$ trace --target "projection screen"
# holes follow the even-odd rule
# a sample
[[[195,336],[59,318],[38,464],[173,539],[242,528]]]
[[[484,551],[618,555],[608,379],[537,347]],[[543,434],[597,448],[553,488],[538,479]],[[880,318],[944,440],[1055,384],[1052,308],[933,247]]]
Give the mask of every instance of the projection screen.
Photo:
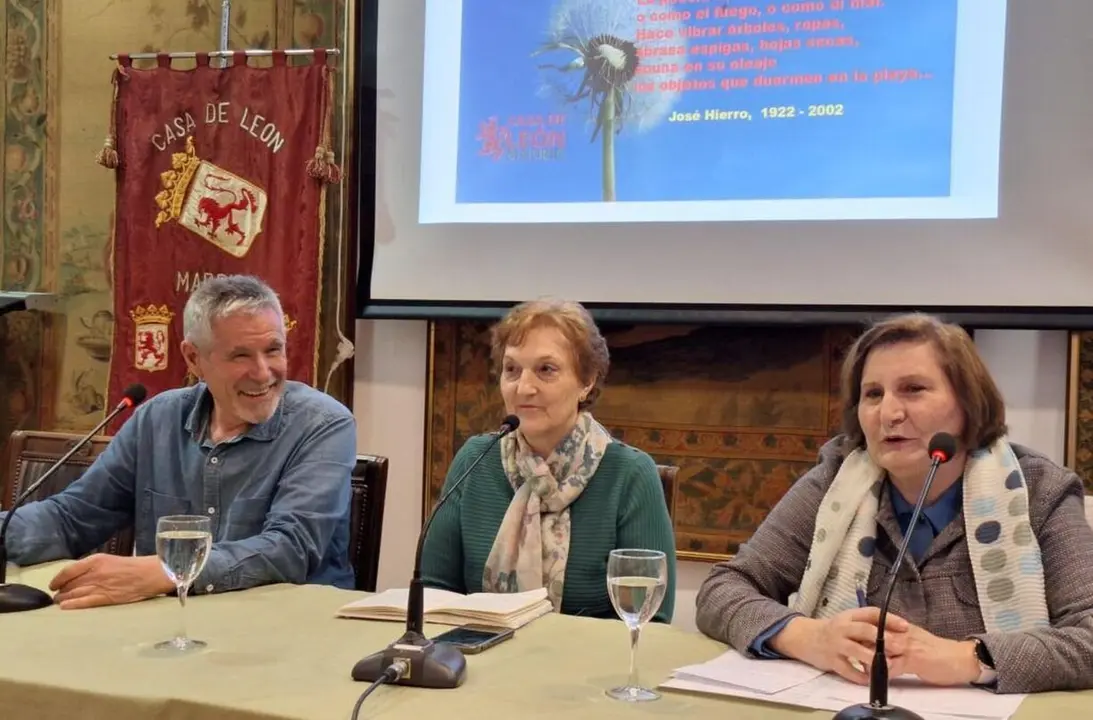
[[[506,303],[547,295],[605,304],[716,306],[905,306],[1048,309],[1088,307],[1093,296],[1093,95],[1087,84],[1093,73],[1093,2],[976,0],[832,0],[794,2],[734,0],[379,0],[376,38],[375,226],[368,293],[373,303]]]

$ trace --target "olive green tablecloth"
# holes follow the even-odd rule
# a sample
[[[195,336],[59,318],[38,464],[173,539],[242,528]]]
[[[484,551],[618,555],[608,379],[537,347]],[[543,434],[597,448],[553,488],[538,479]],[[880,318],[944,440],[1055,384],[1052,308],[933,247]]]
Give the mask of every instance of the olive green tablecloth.
[[[186,607],[186,625],[192,636],[209,642],[207,652],[176,658],[150,657],[149,646],[174,634],[181,614],[176,598],[163,598],[126,606],[63,612],[54,607],[28,613],[0,615],[0,718],[7,720],[215,720],[272,719],[345,720],[365,685],[349,679],[355,661],[385,646],[400,634],[401,624],[334,618],[337,608],[362,594],[324,587],[284,585],[190,599]],[[668,691],[656,702],[631,707],[605,697],[603,689],[623,682],[628,666],[628,637],[621,623],[552,614],[518,631],[513,639],[468,660],[467,682],[455,691],[382,686],[365,701],[360,718],[628,718],[681,717],[742,720],[793,718],[830,718],[831,713]],[[645,685],[656,685],[676,667],[716,658],[726,647],[703,636],[653,624],[643,634],[638,659]],[[1028,698],[1015,717],[1019,720],[1052,717],[1093,717],[1093,694],[1057,693]],[[43,566],[10,573],[8,579],[44,587],[58,568]],[[435,635],[445,628],[430,625],[426,633]]]

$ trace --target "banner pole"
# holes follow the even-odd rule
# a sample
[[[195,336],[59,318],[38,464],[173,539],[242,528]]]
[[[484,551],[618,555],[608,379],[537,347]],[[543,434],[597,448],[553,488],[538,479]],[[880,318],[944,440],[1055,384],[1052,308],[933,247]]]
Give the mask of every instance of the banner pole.
[[[282,50],[262,49],[251,49],[239,51],[213,51],[208,53],[210,58],[226,58],[231,55],[240,54],[250,57],[265,57],[281,51],[287,56],[294,56],[315,55],[316,49],[309,48],[290,48]],[[129,60],[155,60],[164,54],[173,59],[194,59],[199,54],[195,51],[175,51],[166,53],[148,52],[138,52],[125,54]],[[331,56],[338,56],[342,53],[339,48],[319,49]],[[116,53],[109,56],[109,60],[117,60],[120,56]]]
[[[227,52],[229,44],[230,18],[231,12],[231,0],[222,0],[221,7],[221,16],[219,46],[218,48],[221,53]],[[227,63],[227,56],[220,58],[219,67],[226,67]]]

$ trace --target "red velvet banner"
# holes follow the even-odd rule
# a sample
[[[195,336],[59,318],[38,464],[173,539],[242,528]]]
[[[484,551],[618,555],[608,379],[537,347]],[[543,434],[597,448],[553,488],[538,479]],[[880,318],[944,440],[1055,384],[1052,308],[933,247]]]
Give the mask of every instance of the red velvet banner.
[[[179,351],[184,303],[204,278],[221,274],[251,274],[262,278],[279,294],[286,316],[290,378],[311,384],[316,381],[325,183],[341,181],[329,147],[331,72],[324,51],[318,49],[311,64],[290,67],[283,52],[275,53],[273,67],[251,67],[240,52],[228,68],[210,68],[208,55],[199,55],[195,70],[174,70],[165,54],[153,69],[138,69],[123,55],[113,77],[116,95],[112,124],[114,136],[108,138],[98,162],[117,169],[117,189],[113,255],[114,338],[109,378],[108,409],[117,403],[128,384],[142,382],[151,394],[188,384],[187,371]]]

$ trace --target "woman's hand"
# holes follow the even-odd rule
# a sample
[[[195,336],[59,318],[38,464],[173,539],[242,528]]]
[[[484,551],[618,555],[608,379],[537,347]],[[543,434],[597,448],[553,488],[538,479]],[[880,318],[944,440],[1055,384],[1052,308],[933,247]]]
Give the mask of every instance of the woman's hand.
[[[782,631],[771,640],[771,648],[783,655],[799,660],[821,670],[834,672],[852,682],[867,685],[869,681],[868,671],[872,663],[880,611],[873,606],[845,611],[832,618],[822,620],[800,617],[792,619]],[[905,642],[895,642],[912,627],[906,620],[889,613],[886,620],[885,650],[890,656],[892,645],[896,644],[901,650],[911,646]],[[851,660],[858,662],[864,671],[855,668]]]
[[[891,679],[903,674],[914,674],[927,683],[935,685],[953,686],[974,683],[981,674],[974,641],[956,641],[938,637],[920,627],[907,623],[909,629],[905,632],[890,638],[886,636],[886,653],[889,658]]]

